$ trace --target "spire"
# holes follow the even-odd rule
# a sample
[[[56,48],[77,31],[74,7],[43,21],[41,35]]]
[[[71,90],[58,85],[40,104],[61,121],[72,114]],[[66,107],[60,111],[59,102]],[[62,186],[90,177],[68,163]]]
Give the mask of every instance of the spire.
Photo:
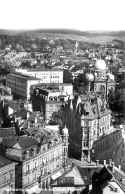
[[[72,95],[70,95],[69,99],[72,100],[74,99],[74,96]]]
[[[66,135],[68,135],[68,127],[67,129],[66,124],[65,122],[65,127],[63,129],[63,133]]]
[[[79,95],[78,97],[76,107],[76,109],[81,102],[81,99]]]
[[[70,109],[73,110],[73,104],[71,99],[70,105]]]
[[[3,109],[5,105],[4,100],[3,98],[3,105],[2,103],[3,107]]]

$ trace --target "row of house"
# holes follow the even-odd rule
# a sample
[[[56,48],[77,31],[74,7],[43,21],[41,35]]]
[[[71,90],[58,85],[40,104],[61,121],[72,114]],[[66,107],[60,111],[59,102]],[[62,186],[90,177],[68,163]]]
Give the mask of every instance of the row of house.
[[[30,100],[31,96],[32,93],[35,88],[38,88],[42,91],[41,94],[44,95],[46,91],[47,95],[47,100],[55,100],[55,98],[57,98],[62,95],[66,96],[69,95],[69,96],[73,94],[73,87],[72,83],[63,83],[63,81],[59,81],[63,78],[63,71],[58,71],[54,70],[48,71],[44,71],[40,70],[42,71],[36,71],[34,75],[34,71],[30,71],[30,74],[21,72],[16,72],[16,71],[9,74],[8,74],[6,82],[6,85],[12,90],[12,94],[17,98],[22,98],[28,100]],[[59,74],[58,77],[59,80],[57,82],[56,79],[57,79],[56,77],[58,76],[53,76],[53,78],[55,81],[51,81],[49,77],[50,77],[55,73]]]
[[[16,134],[8,137],[7,134],[9,130],[5,128],[1,128],[0,131],[4,131],[4,133],[1,132],[1,152],[0,161],[0,190],[7,191],[7,192],[16,191],[24,193],[26,192],[29,193],[33,192],[33,190],[41,190],[48,189],[51,184],[52,176],[58,172],[63,173],[65,169],[68,165],[68,131],[66,127],[62,130],[62,135],[52,130],[44,129],[41,133],[40,143],[34,137],[23,135],[25,136],[17,136]]]

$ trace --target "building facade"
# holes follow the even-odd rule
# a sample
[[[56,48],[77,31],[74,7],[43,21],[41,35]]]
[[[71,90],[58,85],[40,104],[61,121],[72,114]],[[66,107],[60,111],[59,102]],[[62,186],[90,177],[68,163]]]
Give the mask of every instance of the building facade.
[[[59,111],[62,104],[62,102],[58,101],[50,100],[46,102],[45,115],[46,122],[49,122],[47,121],[51,120],[52,115],[54,112],[58,112]]]
[[[27,191],[29,193],[33,192],[34,188],[36,190],[43,190],[49,188],[51,183],[51,176],[61,170],[63,171],[65,168],[67,163],[68,143],[68,134],[66,130],[64,130],[63,135],[64,136],[61,136],[57,133],[55,133],[43,130],[43,133],[41,137],[41,141],[38,145],[38,143],[35,139],[31,137],[21,136],[18,138],[13,138],[5,139],[3,142],[4,147],[5,145],[6,151],[6,156],[12,160],[14,160],[18,161],[18,164],[16,168],[16,178],[15,185],[17,190]]]
[[[108,109],[106,105],[106,101],[101,99],[101,98],[94,96],[90,96],[87,100],[82,102],[80,106],[81,106],[80,108],[82,109],[81,116],[81,121],[82,139],[82,151],[81,160],[83,160],[87,155],[89,161],[90,159],[90,151],[94,142],[95,141],[100,137],[104,135],[109,133],[110,131],[111,125],[110,127],[111,119],[111,113],[109,109]]]
[[[11,93],[11,88],[6,87],[2,85],[0,87],[0,101],[7,100],[9,101],[13,99],[13,97]]]
[[[115,78],[113,74],[109,71],[107,66],[104,60],[100,59],[98,59],[92,67],[91,69],[91,65],[89,71],[89,72],[85,74],[85,77],[88,85],[88,89],[87,89],[89,92],[92,91],[96,93],[96,94],[100,96],[101,95],[105,98],[106,98],[107,101],[108,97],[108,93],[109,95],[110,91],[114,91],[115,89]]]
[[[110,133],[111,129],[111,113],[109,109],[108,108],[107,100],[109,91],[111,90],[115,91],[115,85],[114,76],[110,73],[108,73],[108,69],[104,60],[100,59],[96,61],[93,72],[88,73],[86,74],[86,78],[88,81],[88,94],[84,95],[83,100],[81,95],[80,105],[81,115],[82,145],[82,154],[81,159],[83,159],[87,156],[90,161],[90,151],[94,142],[95,141],[100,137],[109,133]]]
[[[100,94],[100,93],[104,94],[104,95],[107,100],[108,94],[111,91],[109,90],[113,90],[114,92],[115,88],[115,84],[114,75],[110,73],[106,64],[104,60],[100,59],[101,60],[97,60],[95,64],[94,75],[94,90],[95,92]]]
[[[30,100],[30,90],[31,86],[36,84],[41,83],[41,80],[34,77],[29,76],[21,74],[22,73],[13,72],[15,73],[12,73],[8,74],[7,79],[7,86],[11,88],[13,94],[17,97],[21,97],[28,100],[29,98]]]
[[[94,142],[93,147],[93,151],[92,156],[93,160],[101,160],[105,159],[107,160],[112,159],[118,167],[118,165],[121,165],[121,168],[124,172],[125,168],[125,156],[124,152],[125,142],[125,132],[124,127],[122,128],[116,128],[112,133],[108,134],[102,138]]]
[[[11,193],[15,192],[15,167],[16,163],[13,162],[2,156],[0,156],[0,192],[1,194],[8,193],[8,194]]]
[[[16,71],[24,74],[25,75],[32,76],[41,80],[41,83],[63,83],[63,70],[55,70],[57,69],[52,70],[48,69],[50,70],[42,69],[32,69],[28,70],[24,69],[17,69]]]

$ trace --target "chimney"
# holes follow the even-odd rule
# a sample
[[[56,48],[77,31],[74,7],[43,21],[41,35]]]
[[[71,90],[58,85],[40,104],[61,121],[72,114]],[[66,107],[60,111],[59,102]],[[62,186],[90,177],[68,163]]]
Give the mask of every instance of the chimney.
[[[118,165],[118,169],[121,170],[121,165]]]
[[[99,163],[99,160],[96,160],[96,164],[98,167]]]
[[[112,159],[109,159],[109,165],[111,168],[112,164]]]
[[[104,160],[103,163],[104,166],[107,166],[106,160]]]
[[[113,161],[112,164],[112,171],[114,174],[114,166],[115,166]]]

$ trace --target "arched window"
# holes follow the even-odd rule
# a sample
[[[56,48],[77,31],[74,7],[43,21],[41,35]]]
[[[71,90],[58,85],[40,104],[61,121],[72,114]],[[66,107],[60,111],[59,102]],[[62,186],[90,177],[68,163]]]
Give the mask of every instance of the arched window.
[[[32,147],[30,150],[30,155],[31,157],[34,156],[34,149]]]
[[[57,101],[57,97],[55,95],[54,100],[55,101]]]
[[[53,101],[53,97],[51,95],[49,98],[50,101]]]
[[[27,151],[24,151],[23,154],[23,159],[25,160],[27,157]]]

